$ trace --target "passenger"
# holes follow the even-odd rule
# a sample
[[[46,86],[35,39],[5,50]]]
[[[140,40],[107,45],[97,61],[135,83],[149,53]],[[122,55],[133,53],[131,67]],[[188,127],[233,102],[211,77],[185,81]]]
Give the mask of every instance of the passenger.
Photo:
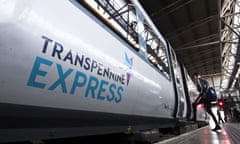
[[[199,95],[193,104],[194,114],[194,120],[196,120],[196,108],[197,104],[202,103],[204,104],[204,107],[207,113],[211,115],[212,118],[215,123],[215,128],[211,130],[215,131],[221,129],[221,128],[218,123],[216,118],[212,111],[212,106],[211,102],[214,101],[216,101],[216,99],[214,100],[208,98],[207,95],[208,90],[209,86],[209,84],[205,79],[201,78],[201,77],[200,73],[195,72],[194,74],[194,78],[196,81],[197,88],[200,93]]]

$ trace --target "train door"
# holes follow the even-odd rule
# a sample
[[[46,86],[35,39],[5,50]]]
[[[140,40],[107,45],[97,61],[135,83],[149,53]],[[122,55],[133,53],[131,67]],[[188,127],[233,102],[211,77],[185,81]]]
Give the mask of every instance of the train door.
[[[198,95],[198,92],[196,87],[192,80],[183,64],[181,64],[181,68],[183,79],[183,81],[185,93],[187,105],[187,118],[190,119],[193,117],[193,113],[192,104],[194,100]]]
[[[172,75],[175,89],[176,99],[177,107],[176,112],[175,114],[176,118],[186,118],[187,116],[187,105],[186,101],[187,101],[184,88],[183,79],[183,75],[182,75],[180,63],[178,61],[175,53],[171,47],[170,48],[170,53],[172,65]]]

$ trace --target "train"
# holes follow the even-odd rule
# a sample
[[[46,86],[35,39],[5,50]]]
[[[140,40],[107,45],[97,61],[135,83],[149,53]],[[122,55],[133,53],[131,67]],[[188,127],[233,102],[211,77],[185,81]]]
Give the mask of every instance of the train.
[[[158,128],[158,129],[178,126],[179,122],[188,122],[192,115],[192,103],[198,94],[196,87],[186,69],[177,57],[171,45],[157,29],[138,0],[121,0],[117,1],[111,0],[71,0],[65,1],[53,0],[49,1],[29,0],[0,0],[0,110],[0,142],[7,142],[59,138],[126,132],[132,132]]]

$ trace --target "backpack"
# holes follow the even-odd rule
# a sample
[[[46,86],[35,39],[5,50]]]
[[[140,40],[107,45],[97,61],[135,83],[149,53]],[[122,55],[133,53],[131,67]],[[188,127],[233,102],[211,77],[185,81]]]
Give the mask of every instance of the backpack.
[[[209,86],[208,87],[206,95],[206,99],[210,101],[216,101],[217,99],[217,95],[215,89]]]

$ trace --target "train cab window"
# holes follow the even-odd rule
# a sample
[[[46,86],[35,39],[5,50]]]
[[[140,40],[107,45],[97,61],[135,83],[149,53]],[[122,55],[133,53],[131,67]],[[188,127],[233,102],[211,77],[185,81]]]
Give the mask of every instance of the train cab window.
[[[133,50],[148,63],[161,73],[167,78],[170,79],[169,62],[168,63],[167,47],[163,37],[160,34],[153,26],[149,20],[151,18],[146,18],[147,16],[143,14],[141,10],[134,6],[134,4],[129,1],[117,0],[77,0],[77,2],[83,5],[97,17],[102,22],[129,44],[131,45]]]

